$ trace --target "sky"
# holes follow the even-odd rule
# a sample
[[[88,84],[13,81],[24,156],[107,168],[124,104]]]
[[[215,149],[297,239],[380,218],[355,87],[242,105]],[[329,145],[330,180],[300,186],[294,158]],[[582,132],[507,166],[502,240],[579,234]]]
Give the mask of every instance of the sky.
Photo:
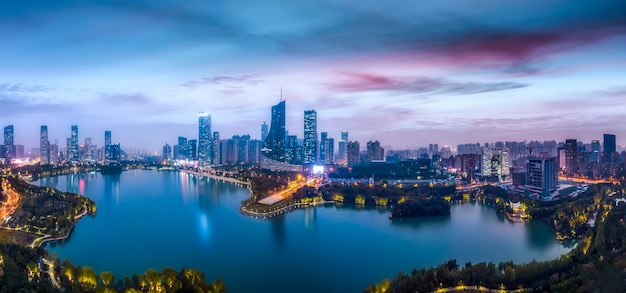
[[[205,111],[212,116],[212,129],[226,138],[236,134],[247,134],[260,139],[260,123],[270,120],[270,108],[282,98],[286,101],[288,132],[303,137],[303,110],[314,109],[318,114],[318,132],[326,131],[337,140],[341,130],[349,130],[351,140],[377,140],[396,149],[411,148],[436,143],[455,146],[461,143],[534,140],[602,139],[602,133],[616,133],[619,146],[626,143],[626,0],[523,1],[519,0],[432,0],[381,1],[377,0],[201,1],[58,1],[11,1],[3,4],[0,13],[0,126],[15,126],[15,143],[38,148],[39,125],[48,125],[50,140],[63,146],[73,124],[79,125],[79,140],[91,137],[94,144],[103,145],[105,130],[112,130],[113,140],[125,147],[159,150],[165,143],[174,144],[178,135],[197,139],[197,112]]]

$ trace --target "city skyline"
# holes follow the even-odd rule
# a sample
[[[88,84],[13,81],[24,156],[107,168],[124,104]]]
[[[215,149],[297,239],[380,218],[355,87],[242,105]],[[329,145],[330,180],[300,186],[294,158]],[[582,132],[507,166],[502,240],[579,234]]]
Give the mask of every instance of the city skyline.
[[[0,125],[15,125],[15,142],[32,148],[39,145],[40,125],[48,126],[48,139],[64,141],[71,125],[76,125],[100,146],[103,131],[112,130],[123,146],[159,151],[165,142],[172,144],[177,136],[197,137],[197,112],[204,111],[212,116],[212,129],[219,130],[223,137],[246,133],[259,138],[258,124],[271,119],[267,110],[279,101],[281,88],[288,103],[285,116],[288,133],[303,138],[303,110],[317,111],[317,129],[338,140],[340,130],[349,129],[352,139],[364,142],[374,139],[398,149],[436,143],[453,146],[463,143],[576,138],[583,141],[600,140],[603,133],[616,134],[618,145],[626,145],[626,114],[619,110],[626,108],[626,60],[622,48],[626,46],[626,4],[607,0],[591,3],[583,1],[514,4],[488,0],[479,5],[435,1],[384,3],[361,1],[356,5],[317,2],[217,3],[190,2],[174,7],[165,2],[113,4],[103,3],[10,3],[0,13],[1,33],[9,39],[0,55],[3,67],[0,71]]]

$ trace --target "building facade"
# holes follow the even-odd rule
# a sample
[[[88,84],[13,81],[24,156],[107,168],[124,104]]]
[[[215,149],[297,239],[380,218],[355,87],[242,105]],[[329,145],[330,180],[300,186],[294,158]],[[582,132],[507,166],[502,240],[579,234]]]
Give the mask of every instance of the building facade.
[[[543,158],[532,157],[528,159],[526,171],[527,180],[526,178],[527,189],[542,196],[546,196],[558,190],[558,179],[557,175],[558,171],[557,160],[555,157]]]
[[[315,163],[317,160],[317,151],[318,147],[317,134],[317,114],[315,110],[305,110],[304,113],[304,138],[303,145],[304,159],[304,163],[307,164]]]
[[[213,146],[212,142],[211,121],[211,117],[208,113],[200,112],[198,115],[199,126],[199,130],[197,150],[197,157],[200,162],[208,164],[211,164],[211,149]]]

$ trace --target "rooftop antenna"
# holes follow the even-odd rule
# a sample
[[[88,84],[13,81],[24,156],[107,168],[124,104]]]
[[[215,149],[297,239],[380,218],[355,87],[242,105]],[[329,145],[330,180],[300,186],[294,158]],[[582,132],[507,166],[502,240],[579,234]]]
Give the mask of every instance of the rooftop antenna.
[[[284,101],[283,100],[283,93],[282,95],[283,91],[281,87],[280,94],[280,102]]]

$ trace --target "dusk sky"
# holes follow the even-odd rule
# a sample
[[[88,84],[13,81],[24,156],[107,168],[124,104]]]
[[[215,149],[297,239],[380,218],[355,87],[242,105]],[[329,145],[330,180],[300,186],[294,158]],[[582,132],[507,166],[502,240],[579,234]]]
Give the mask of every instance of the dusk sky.
[[[173,145],[178,135],[197,138],[197,114],[202,110],[212,115],[212,129],[226,138],[236,134],[248,134],[260,139],[260,123],[270,120],[270,108],[280,100],[281,87],[287,104],[287,129],[302,138],[304,109],[318,110],[318,132],[329,131],[329,136],[339,140],[341,130],[349,130],[351,140],[378,140],[397,149],[438,143],[442,145],[513,140],[602,139],[602,133],[616,133],[618,145],[626,145],[626,0],[517,1],[488,0],[326,1],[239,1],[5,1],[0,10],[0,126],[15,125],[15,143],[38,148],[39,125],[48,125],[52,143],[57,138],[62,148],[73,124],[79,125],[79,140],[90,136],[96,145],[103,145],[104,130],[113,130],[113,140],[124,147],[144,147],[148,150],[159,150],[166,141]]]

